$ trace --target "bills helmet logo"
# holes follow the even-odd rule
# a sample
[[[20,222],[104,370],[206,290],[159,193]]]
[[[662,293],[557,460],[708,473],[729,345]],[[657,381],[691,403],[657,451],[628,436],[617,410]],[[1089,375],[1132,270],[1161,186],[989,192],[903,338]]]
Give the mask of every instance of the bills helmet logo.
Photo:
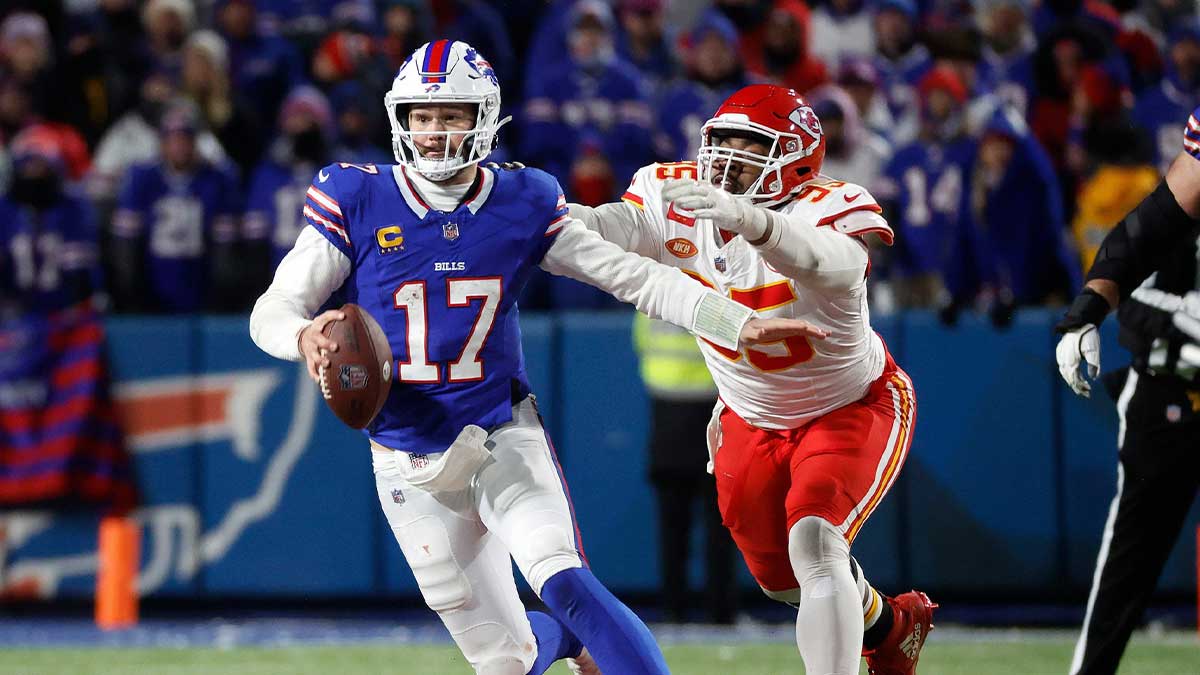
[[[477,73],[481,76],[487,78],[494,85],[498,86],[498,80],[495,72],[492,66],[486,59],[479,55],[475,48],[468,49],[464,57],[465,62]]]
[[[789,116],[788,120],[808,133],[815,140],[819,140],[823,133],[819,119],[811,107],[804,105],[796,108]]]
[[[349,364],[343,364],[340,369],[339,378],[339,382],[341,389],[345,391],[352,390],[359,390],[363,389],[367,386],[369,379],[368,373],[365,368],[359,365]]]

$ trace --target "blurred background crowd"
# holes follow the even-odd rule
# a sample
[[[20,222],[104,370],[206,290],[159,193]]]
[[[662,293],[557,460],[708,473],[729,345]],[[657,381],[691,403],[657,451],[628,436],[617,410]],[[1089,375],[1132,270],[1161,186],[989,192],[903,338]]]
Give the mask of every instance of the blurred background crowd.
[[[493,159],[518,161],[553,172],[571,200],[593,205],[619,198],[635,170],[646,163],[694,158],[701,125],[727,95],[747,83],[768,81],[794,87],[810,101],[823,123],[828,146],[824,173],[871,189],[898,234],[896,247],[878,247],[872,269],[875,310],[933,306],[950,322],[965,308],[987,312],[1002,325],[1017,306],[1062,302],[1072,294],[1105,232],[1152,189],[1181,144],[1180,135],[1200,89],[1200,24],[1189,0],[612,0],[7,0],[0,19],[0,314],[62,307],[98,291],[112,311],[145,313],[246,312],[299,232],[304,193],[318,167],[330,162],[392,162],[382,99],[403,59],[426,40],[444,37],[468,41],[493,63],[513,122]],[[572,282],[540,278],[529,286],[521,305],[528,309],[601,308],[614,301]]]

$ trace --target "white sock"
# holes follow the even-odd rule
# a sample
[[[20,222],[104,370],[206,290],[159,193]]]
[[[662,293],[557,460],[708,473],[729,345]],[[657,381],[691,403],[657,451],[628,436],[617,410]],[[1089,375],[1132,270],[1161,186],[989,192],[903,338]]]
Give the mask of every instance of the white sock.
[[[849,545],[835,527],[823,518],[804,517],[794,525],[789,534],[789,553],[796,577],[800,583],[801,595],[797,618],[797,645],[809,675],[857,675],[863,638],[863,597],[849,567]]]

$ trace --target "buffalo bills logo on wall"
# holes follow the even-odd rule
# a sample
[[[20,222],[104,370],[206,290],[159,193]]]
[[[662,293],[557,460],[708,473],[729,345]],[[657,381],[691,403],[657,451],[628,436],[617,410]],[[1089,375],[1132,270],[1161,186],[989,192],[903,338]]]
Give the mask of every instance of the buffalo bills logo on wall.
[[[815,139],[820,139],[822,132],[821,125],[819,119],[811,107],[805,105],[796,108],[789,116],[789,121],[803,129],[811,136]]]
[[[366,369],[359,365],[349,364],[343,364],[340,369],[339,378],[339,382],[342,390],[360,390],[366,388],[368,381],[368,375]]]

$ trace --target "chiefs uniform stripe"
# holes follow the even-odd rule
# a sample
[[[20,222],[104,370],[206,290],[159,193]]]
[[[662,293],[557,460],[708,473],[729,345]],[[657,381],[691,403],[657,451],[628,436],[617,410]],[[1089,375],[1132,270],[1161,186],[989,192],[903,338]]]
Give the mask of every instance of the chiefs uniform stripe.
[[[870,211],[879,214],[883,213],[881,207],[876,204],[863,204],[845,210],[836,214],[824,217],[818,221],[817,226],[823,226],[832,225],[833,223],[851,213],[861,211]]]
[[[890,379],[887,385],[892,394],[894,407],[896,414],[888,444],[880,461],[880,469],[874,482],[864,498],[854,509],[841,527],[848,541],[852,543],[862,526],[894,483],[907,456],[911,443],[912,424],[915,417],[916,403],[910,380],[902,371],[898,371]]]
[[[622,200],[632,204],[640,209],[644,209],[644,202],[642,197],[627,191],[622,195]]]
[[[730,295],[733,300],[743,305],[759,311],[771,309],[786,305],[797,299],[789,280],[784,280],[755,288],[749,289],[730,289]]]

